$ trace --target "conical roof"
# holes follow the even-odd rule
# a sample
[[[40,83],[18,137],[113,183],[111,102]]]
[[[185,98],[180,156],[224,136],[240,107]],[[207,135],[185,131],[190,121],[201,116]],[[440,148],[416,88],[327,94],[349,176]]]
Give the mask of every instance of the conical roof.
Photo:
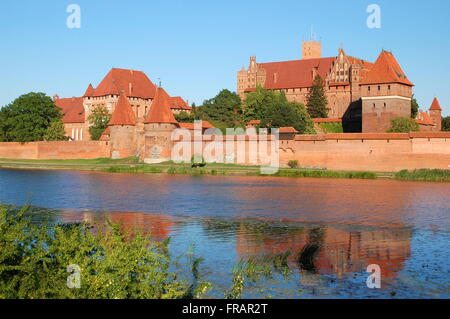
[[[430,110],[434,110],[441,111],[442,109],[437,98],[435,97],[430,108]]]
[[[116,106],[110,121],[108,125],[135,125],[136,123],[135,115],[134,114],[131,106],[127,98],[123,92],[119,95],[119,98]]]
[[[147,116],[145,123],[165,123],[178,124],[178,123],[173,114],[170,107],[169,96],[165,90],[159,87],[156,92],[155,98],[152,103],[151,108]]]

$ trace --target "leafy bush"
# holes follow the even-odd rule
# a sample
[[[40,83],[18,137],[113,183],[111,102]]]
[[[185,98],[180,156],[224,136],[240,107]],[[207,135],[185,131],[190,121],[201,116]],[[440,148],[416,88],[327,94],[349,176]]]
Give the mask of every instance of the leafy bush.
[[[296,160],[291,160],[288,162],[288,166],[291,168],[297,168],[298,166],[298,161]]]
[[[399,117],[391,121],[391,128],[386,132],[391,133],[407,133],[415,131],[419,131],[419,125],[414,119],[402,117]]]
[[[0,299],[23,298],[121,298],[165,299],[198,297],[207,290],[209,284],[196,280],[192,283],[181,277],[179,273],[170,270],[171,261],[168,251],[168,241],[161,243],[153,241],[138,230],[132,233],[123,231],[119,225],[110,223],[102,229],[91,230],[90,226],[83,224],[62,225],[52,226],[48,223],[39,226],[34,226],[27,215],[28,208],[17,210],[0,206]],[[69,265],[78,265],[81,271],[80,289],[70,289],[67,285]]]

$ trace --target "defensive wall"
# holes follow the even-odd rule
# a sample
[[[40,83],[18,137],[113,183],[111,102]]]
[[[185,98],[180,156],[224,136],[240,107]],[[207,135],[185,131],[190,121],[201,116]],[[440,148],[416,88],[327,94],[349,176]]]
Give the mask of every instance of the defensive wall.
[[[79,141],[67,142],[63,141],[61,142],[38,142],[20,143],[6,142],[0,143],[0,158],[13,159],[85,159],[106,158],[110,158],[110,147],[107,142],[91,141]]]
[[[189,161],[189,157],[200,152],[213,157],[215,162],[222,162],[255,165],[269,165],[261,161],[260,153],[270,155],[273,143],[279,143],[279,162],[281,166],[286,166],[290,160],[297,160],[300,167],[306,167],[336,170],[383,171],[390,172],[405,169],[411,170],[424,168],[433,169],[450,169],[450,132],[415,132],[413,133],[370,133],[311,135],[280,134],[280,141],[274,141],[269,136],[268,141],[244,137],[233,136],[228,142],[233,144],[226,145],[227,138],[218,136],[198,136],[187,139],[180,138],[168,144],[161,144],[161,148],[167,148],[164,152],[169,153],[173,147],[177,148],[178,155],[187,150],[190,155],[182,159]],[[87,159],[111,157],[111,146],[109,142],[80,141],[73,142],[0,143],[0,158],[19,159]],[[216,141],[216,148],[212,145],[212,141]],[[261,151],[262,145],[267,148]]]

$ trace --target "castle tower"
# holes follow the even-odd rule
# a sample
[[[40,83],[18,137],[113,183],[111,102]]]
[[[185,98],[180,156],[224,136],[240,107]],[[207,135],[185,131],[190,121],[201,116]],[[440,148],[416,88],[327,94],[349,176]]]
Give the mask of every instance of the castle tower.
[[[362,115],[362,133],[385,133],[391,126],[391,121],[399,117],[411,118],[411,109],[412,87],[415,85],[408,79],[392,53],[387,51],[382,51],[374,65],[361,83]]]
[[[321,42],[315,41],[316,40],[312,40],[308,41],[302,41],[302,58],[303,60],[310,59],[321,58],[322,54]]]
[[[170,160],[173,143],[171,139],[171,135],[173,130],[179,127],[179,125],[170,108],[169,97],[163,88],[158,88],[150,110],[144,124],[144,135],[145,141],[143,146],[144,148],[141,152],[142,159],[147,163],[158,163]]]
[[[109,124],[110,131],[111,155],[112,159],[124,158],[138,155],[136,146],[137,142],[136,127],[136,119],[133,110],[128,100],[123,91],[120,94]]]
[[[430,117],[432,120],[436,125],[436,131],[441,131],[442,129],[442,110],[437,98],[435,97],[429,110]]]

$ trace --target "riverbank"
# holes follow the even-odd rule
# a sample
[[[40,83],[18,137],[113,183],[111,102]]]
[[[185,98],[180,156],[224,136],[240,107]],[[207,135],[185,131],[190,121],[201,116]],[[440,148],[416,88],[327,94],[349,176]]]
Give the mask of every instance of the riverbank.
[[[136,157],[115,160],[107,158],[70,160],[22,160],[0,159],[0,168],[21,169],[68,170],[79,170],[98,171],[112,173],[131,173],[164,174],[197,175],[218,175],[241,176],[268,176],[262,174],[259,166],[251,166],[228,164],[220,164],[216,163],[208,164],[204,167],[192,168],[190,164],[178,164],[171,162],[165,162],[157,164],[148,164],[140,163]],[[361,179],[392,179],[414,181],[443,182],[450,182],[450,170],[419,170],[410,172],[406,171],[396,172],[375,172],[353,171],[333,171],[316,168],[280,168],[278,172],[271,176],[284,177],[336,178]]]

